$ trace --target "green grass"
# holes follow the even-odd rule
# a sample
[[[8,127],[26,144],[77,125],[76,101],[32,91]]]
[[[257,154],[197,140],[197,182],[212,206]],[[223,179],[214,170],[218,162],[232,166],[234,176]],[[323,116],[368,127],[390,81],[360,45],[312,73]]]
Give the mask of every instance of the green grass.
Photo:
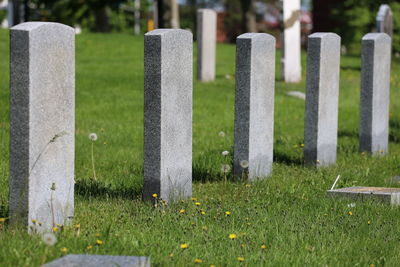
[[[193,160],[194,182],[193,195],[202,204],[198,207],[190,200],[156,208],[141,201],[143,158],[143,38],[119,34],[81,34],[76,39],[76,203],[74,224],[81,224],[79,237],[72,226],[57,234],[58,242],[54,247],[45,247],[39,235],[29,235],[22,229],[16,230],[0,222],[0,266],[38,266],[63,255],[61,248],[67,248],[69,253],[82,253],[150,256],[154,266],[191,266],[196,258],[203,260],[202,266],[233,266],[237,265],[258,266],[370,266],[396,266],[400,261],[400,209],[373,202],[358,202],[356,207],[348,208],[349,201],[326,199],[325,193],[337,176],[342,175],[337,187],[360,185],[377,186],[400,186],[391,182],[390,178],[399,174],[400,150],[400,63],[395,61],[392,68],[391,91],[390,152],[388,156],[372,157],[358,153],[358,141],[360,60],[358,56],[342,57],[340,93],[338,155],[337,165],[329,168],[317,169],[303,166],[302,148],[303,138],[304,101],[284,95],[289,90],[304,91],[305,83],[287,84],[276,81],[275,115],[274,172],[269,179],[250,184],[233,182],[224,185],[220,165],[231,161],[231,153],[226,161],[220,153],[225,150],[232,152],[233,139],[234,85],[234,73],[235,45],[217,45],[217,81],[208,84],[194,83]],[[0,217],[7,217],[8,203],[9,108],[8,31],[2,30],[0,34],[0,159]],[[99,137],[94,146],[98,181],[92,181],[89,132],[96,132]],[[227,237],[232,232],[238,236],[233,241]],[[96,239],[104,241],[103,245],[95,246]],[[190,246],[186,249],[179,248],[182,242]],[[227,134],[223,139],[218,134],[221,130]],[[241,264],[236,257],[242,257],[246,260]],[[303,75],[305,68],[305,58],[303,54]],[[232,216],[225,216],[225,211],[230,211]],[[185,208],[184,215],[178,212]],[[94,247],[89,250],[85,249],[89,245]]]

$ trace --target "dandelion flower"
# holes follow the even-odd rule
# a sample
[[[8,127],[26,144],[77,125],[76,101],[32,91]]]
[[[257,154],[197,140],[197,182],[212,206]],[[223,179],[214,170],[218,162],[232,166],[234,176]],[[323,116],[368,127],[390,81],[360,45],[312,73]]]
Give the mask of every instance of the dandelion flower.
[[[36,224],[37,220],[33,219],[31,220],[33,224]]]
[[[49,246],[52,246],[56,244],[57,243],[57,239],[55,235],[51,233],[45,233],[44,235],[43,233],[42,239],[45,244]]]
[[[223,151],[222,154],[224,156],[228,156],[229,155],[229,151]]]
[[[248,188],[252,186],[250,184],[246,184],[245,187]]]
[[[245,260],[245,258],[243,257],[237,257],[237,260],[240,262],[244,262]]]
[[[266,249],[267,247],[264,243],[262,246],[261,244],[261,249]]]
[[[96,240],[96,245],[102,245],[103,243],[103,241],[101,240]]]
[[[230,170],[230,165],[226,164],[223,164],[221,167],[221,171],[225,173],[228,173]]]
[[[100,237],[102,235],[100,233],[96,233],[95,235],[96,237]]]
[[[174,253],[170,253],[169,256],[169,257],[173,257],[174,255]]]
[[[302,147],[304,147],[304,144],[299,145]]]
[[[153,194],[152,195],[153,198],[157,198],[158,196],[159,195],[155,193]]]
[[[59,228],[57,227],[53,227],[52,230],[54,232],[58,232],[59,230]]]
[[[184,211],[186,210],[182,209],[178,212],[182,214],[186,212]]]
[[[0,218],[0,223],[5,222],[6,219],[4,218]]]
[[[63,253],[67,253],[68,251],[69,250],[65,247],[64,247],[59,250]]]
[[[202,204],[199,202],[195,202],[196,207],[197,206],[200,206]]]
[[[94,247],[91,245],[89,245],[85,248],[88,250],[92,249]]]
[[[194,201],[198,201],[198,199],[194,197],[192,197],[191,200]]]
[[[237,237],[237,235],[232,233],[231,235],[230,233],[228,237],[233,240],[234,239],[238,238]]]
[[[88,138],[92,141],[96,141],[98,138],[96,133],[90,133],[88,136]]]
[[[203,210],[201,210],[201,214],[204,215],[207,213]]]
[[[349,210],[348,215],[352,216],[353,214],[351,210],[350,212]]]
[[[368,223],[369,226],[371,223],[371,221],[369,219],[367,223]]]
[[[231,212],[230,211],[226,211],[225,214],[226,216],[230,216],[231,214]]]
[[[201,263],[204,261],[200,259],[196,259],[195,258],[194,263]]]
[[[182,249],[186,249],[190,246],[186,243],[182,243],[184,244],[180,244],[180,248]]]
[[[240,166],[243,168],[248,168],[249,166],[249,162],[247,160],[244,160],[240,161]]]
[[[221,137],[225,137],[225,133],[222,131],[220,131],[218,135]]]

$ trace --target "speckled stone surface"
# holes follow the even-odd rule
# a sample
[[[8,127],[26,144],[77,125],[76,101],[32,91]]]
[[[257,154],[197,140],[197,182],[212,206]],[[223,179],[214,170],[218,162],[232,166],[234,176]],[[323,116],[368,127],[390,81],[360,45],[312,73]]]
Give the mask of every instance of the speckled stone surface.
[[[301,49],[300,14],[300,0],[283,0],[283,18],[284,22],[282,63],[282,71],[283,81],[291,83],[296,83],[301,81]]]
[[[151,199],[154,192],[163,200],[169,201],[179,198],[191,196],[192,188],[192,91],[193,86],[192,35],[189,31],[174,29],[158,29],[145,34],[144,83],[144,186],[143,199]]]
[[[213,81],[215,78],[216,52],[217,24],[217,16],[215,11],[211,9],[199,9],[197,12],[197,42],[198,46],[197,53],[197,78],[199,81],[206,82]]]
[[[362,59],[361,82],[360,115],[360,151],[382,154],[386,153],[388,149],[389,127],[389,106],[390,84],[391,48],[391,40],[390,36],[384,33],[369,33],[362,38]]]
[[[400,205],[400,188],[394,188],[372,187],[365,187],[358,186],[354,187],[344,188],[339,189],[329,190],[327,192],[327,196],[331,197],[348,198],[355,200],[362,200],[375,199],[382,202],[394,205]]]
[[[235,108],[234,157],[234,175],[239,179],[243,174],[248,172],[249,179],[264,178],[270,174],[272,170],[273,152],[274,107],[275,67],[275,37],[264,33],[247,33],[241,35],[237,38],[236,67],[236,85]],[[243,169],[240,163],[243,159],[248,161],[250,167]]]
[[[49,229],[55,224],[63,225],[73,218],[74,210],[74,158],[75,64],[74,31],[71,27],[56,23],[30,22],[21,24],[11,28],[10,35],[10,204],[11,223],[18,223],[38,231]],[[31,221],[36,220],[36,225]]]
[[[123,256],[100,255],[70,254],[63,257],[48,263],[41,267],[117,267],[150,267],[150,259],[147,257]]]
[[[386,4],[381,4],[380,7],[376,17],[376,21],[377,31],[379,33],[386,33],[391,36],[393,36],[393,15],[390,6]]]
[[[322,166],[327,166],[336,162],[338,115],[339,82],[340,60],[340,38],[337,34],[331,33],[314,33],[308,37],[307,79],[306,92],[306,104],[304,132],[304,160],[307,165]]]

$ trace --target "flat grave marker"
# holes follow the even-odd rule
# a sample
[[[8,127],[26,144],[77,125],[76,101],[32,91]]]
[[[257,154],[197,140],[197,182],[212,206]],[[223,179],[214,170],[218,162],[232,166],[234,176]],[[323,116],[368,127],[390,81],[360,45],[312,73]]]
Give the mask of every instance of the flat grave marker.
[[[351,187],[338,189],[328,190],[327,195],[328,197],[343,198],[348,198],[352,200],[365,200],[374,199],[380,201],[384,203],[395,205],[400,205],[400,188],[392,188],[376,187],[372,187],[354,186],[356,187]]]

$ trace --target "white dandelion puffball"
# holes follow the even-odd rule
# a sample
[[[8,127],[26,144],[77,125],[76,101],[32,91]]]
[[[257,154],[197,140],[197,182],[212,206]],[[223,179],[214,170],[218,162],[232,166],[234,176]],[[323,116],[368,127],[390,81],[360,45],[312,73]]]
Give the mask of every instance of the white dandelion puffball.
[[[51,233],[45,233],[42,237],[43,242],[47,245],[50,246],[52,246],[56,244],[57,243],[57,239],[55,235]]]
[[[225,133],[222,131],[220,131],[218,135],[221,137],[225,137]]]
[[[352,208],[356,206],[356,203],[351,203],[347,205],[349,208]]]
[[[98,138],[96,133],[90,133],[88,137],[89,137],[90,140],[94,141],[98,140],[96,139]]]
[[[222,155],[225,156],[229,155],[229,152],[228,151],[224,151],[223,150]]]
[[[221,171],[225,173],[226,173],[230,171],[230,166],[227,164],[225,164],[221,166]]]
[[[248,168],[249,166],[249,162],[247,160],[244,160],[240,161],[240,166],[243,168]]]

